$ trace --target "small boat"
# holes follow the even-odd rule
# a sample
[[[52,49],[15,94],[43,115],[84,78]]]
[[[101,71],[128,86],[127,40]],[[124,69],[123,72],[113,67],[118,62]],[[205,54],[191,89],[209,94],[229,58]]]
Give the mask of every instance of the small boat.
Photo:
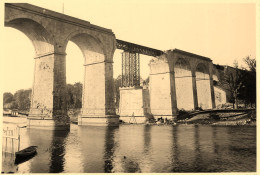
[[[25,158],[31,156],[35,154],[37,150],[37,146],[32,146],[28,147],[15,153],[17,159],[18,158]]]
[[[23,163],[31,159],[37,155],[37,152],[36,152],[31,155],[24,157],[19,157],[19,156],[15,158],[15,165],[18,165]]]

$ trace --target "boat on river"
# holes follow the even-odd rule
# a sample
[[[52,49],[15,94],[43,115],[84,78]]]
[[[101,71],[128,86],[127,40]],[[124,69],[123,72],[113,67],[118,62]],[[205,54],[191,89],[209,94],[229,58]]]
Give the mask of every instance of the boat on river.
[[[31,159],[35,156],[37,155],[37,146],[32,146],[28,147],[15,153],[15,164],[17,165],[25,162]]]
[[[32,146],[28,147],[15,153],[17,159],[18,158],[25,158],[33,155],[36,154],[37,150],[37,146]]]

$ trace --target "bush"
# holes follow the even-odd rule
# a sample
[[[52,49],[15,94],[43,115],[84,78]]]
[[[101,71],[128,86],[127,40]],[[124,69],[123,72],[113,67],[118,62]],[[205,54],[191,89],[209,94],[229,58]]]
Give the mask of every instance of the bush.
[[[220,118],[218,114],[211,113],[210,116],[210,118],[216,120],[220,120]]]
[[[187,118],[190,118],[189,112],[188,112],[183,109],[179,110],[178,113],[177,120],[183,120]]]

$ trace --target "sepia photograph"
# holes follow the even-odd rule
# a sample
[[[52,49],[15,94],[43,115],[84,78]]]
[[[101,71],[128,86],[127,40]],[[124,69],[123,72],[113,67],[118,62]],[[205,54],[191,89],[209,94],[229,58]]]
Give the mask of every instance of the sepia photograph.
[[[203,173],[228,173],[257,174],[257,129],[256,56],[260,34],[258,27],[260,7],[258,1],[207,1],[143,0],[76,0],[10,1],[6,0],[0,3],[1,28],[0,32],[1,98],[1,130],[2,164],[0,169],[2,174],[13,173],[17,174],[32,173]]]

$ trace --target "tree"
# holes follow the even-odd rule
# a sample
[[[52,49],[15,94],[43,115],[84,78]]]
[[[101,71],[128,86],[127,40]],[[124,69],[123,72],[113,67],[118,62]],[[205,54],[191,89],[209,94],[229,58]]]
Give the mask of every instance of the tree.
[[[69,109],[73,109],[82,108],[82,90],[83,86],[82,83],[78,82],[73,85],[71,84],[67,84],[67,101],[68,107]]]
[[[243,83],[242,79],[242,75],[240,69],[238,69],[238,65],[236,61],[234,63],[234,67],[231,67],[227,66],[224,71],[224,81],[222,83],[226,85],[227,89],[231,94],[231,101],[233,104],[233,108],[238,108],[238,96],[240,92],[240,88],[242,87]]]
[[[9,92],[7,92],[3,94],[3,105],[5,105],[12,102],[13,100],[13,94]]]
[[[249,56],[243,59],[246,64],[248,68],[249,69],[244,68],[243,75],[243,86],[241,92],[242,90],[243,94],[242,97],[245,103],[245,106],[250,103],[251,105],[256,103],[256,59],[254,58],[250,58]]]
[[[83,87],[82,83],[78,82],[79,83],[75,83],[74,86],[73,92],[74,96],[75,108],[82,108],[82,91]]]
[[[250,58],[250,56],[247,56],[247,57],[243,59],[245,63],[246,63],[248,67],[251,72],[256,72],[256,59],[254,58]]]
[[[244,101],[245,107],[250,103],[251,105],[256,103],[256,59],[253,59],[249,57],[245,57],[244,60],[248,67],[248,69],[241,67],[243,68],[238,68],[238,62],[234,60],[234,67],[228,67],[230,66],[225,67],[224,74],[224,78],[223,82],[222,82],[231,95],[231,101],[233,104],[233,108],[238,108],[238,101],[240,100]]]
[[[247,107],[247,103],[248,104],[250,103],[252,107],[252,104],[255,104],[256,100],[256,78],[255,73],[250,72],[252,71],[243,70],[241,71],[242,77],[242,87],[240,88],[238,97],[245,102],[244,103],[245,107]]]
[[[4,108],[11,109],[16,109],[18,108],[18,104],[15,102],[14,95],[12,93],[8,92],[7,92],[3,94],[3,104]]]
[[[30,108],[30,103],[31,91],[32,93],[31,89],[25,90],[21,89],[21,90],[16,91],[14,95],[14,99],[16,104],[18,105],[18,109],[21,110],[29,110]]]

